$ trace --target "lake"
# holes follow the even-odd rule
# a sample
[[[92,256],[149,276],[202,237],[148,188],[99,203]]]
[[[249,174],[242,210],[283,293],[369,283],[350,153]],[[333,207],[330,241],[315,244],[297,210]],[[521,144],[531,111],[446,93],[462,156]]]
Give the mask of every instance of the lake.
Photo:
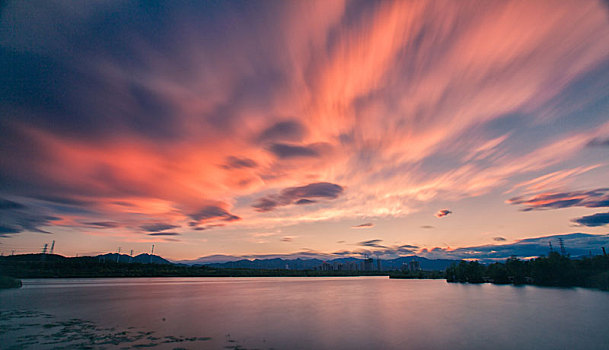
[[[609,349],[609,293],[578,288],[573,289],[459,284],[447,283],[443,280],[404,280],[379,277],[281,278],[132,278],[110,279],[26,279],[22,289],[0,290],[0,349],[104,348],[207,349],[544,349]]]

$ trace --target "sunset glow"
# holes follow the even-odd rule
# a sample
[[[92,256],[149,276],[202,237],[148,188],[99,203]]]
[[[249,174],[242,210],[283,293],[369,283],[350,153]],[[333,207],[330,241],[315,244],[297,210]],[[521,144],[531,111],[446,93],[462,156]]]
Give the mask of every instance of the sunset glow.
[[[609,6],[603,1],[365,1],[324,1],[204,2],[170,2],[156,6],[114,1],[84,2],[12,1],[0,8],[0,252],[39,252],[44,243],[56,240],[58,254],[96,254],[121,249],[147,253],[154,242],[159,255],[173,259],[188,259],[217,254],[244,256],[294,254],[352,256],[375,251],[388,257],[413,254],[435,258],[456,257],[460,249],[543,236],[578,232],[606,235],[609,220]]]

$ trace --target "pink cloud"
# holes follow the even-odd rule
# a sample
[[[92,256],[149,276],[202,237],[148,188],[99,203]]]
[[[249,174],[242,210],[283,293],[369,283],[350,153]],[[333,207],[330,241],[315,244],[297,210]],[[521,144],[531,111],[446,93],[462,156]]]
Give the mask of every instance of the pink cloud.
[[[441,7],[425,2],[382,2],[365,4],[362,10],[345,1],[284,2],[266,14],[268,21],[252,21],[251,28],[236,20],[237,30],[225,33],[231,44],[212,46],[190,23],[196,16],[176,10],[176,24],[167,30],[174,50],[165,52],[145,40],[125,44],[137,65],[127,65],[116,55],[76,56],[74,66],[97,78],[95,86],[76,86],[66,91],[81,115],[95,114],[114,128],[100,135],[74,134],[25,120],[8,124],[35,151],[17,150],[18,155],[2,159],[13,178],[19,178],[46,195],[58,195],[84,202],[94,214],[72,215],[54,224],[98,227],[90,223],[114,222],[117,228],[136,236],[145,223],[162,222],[185,231],[225,225],[231,227],[278,225],[343,218],[408,215],[418,210],[420,202],[477,196],[506,185],[532,192],[558,185],[595,167],[587,164],[512,184],[514,177],[545,170],[577,155],[595,137],[604,135],[596,130],[568,130],[535,143],[525,151],[511,152],[517,131],[483,132],[483,126],[517,112],[527,116],[526,124],[546,123],[557,117],[555,102],[567,86],[599,66],[609,55],[603,43],[609,41],[609,28],[603,3],[561,2],[560,7],[550,1],[469,4],[448,2]],[[317,197],[291,197],[285,203],[277,200],[282,190],[318,183],[339,184],[350,191],[312,206]],[[265,215],[251,206],[260,198],[282,203],[281,215]],[[155,118],[141,111],[151,101],[168,110]],[[443,156],[455,162],[432,171],[426,165]],[[16,36],[7,46],[24,50],[24,42]],[[16,195],[30,196],[29,189]],[[39,49],[52,50],[41,42]]]

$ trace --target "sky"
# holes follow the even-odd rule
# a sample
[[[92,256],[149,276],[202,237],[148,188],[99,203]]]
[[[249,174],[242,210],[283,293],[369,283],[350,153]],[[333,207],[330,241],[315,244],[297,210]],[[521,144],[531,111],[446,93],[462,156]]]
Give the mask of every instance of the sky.
[[[213,254],[246,255],[320,253],[352,256],[377,251],[388,256],[456,252],[465,247],[506,244],[530,238],[580,232],[607,236],[609,221],[609,4],[601,1],[215,1],[9,1],[0,4],[0,252],[40,252],[44,244],[55,241],[55,253],[72,256],[118,251],[148,252],[155,243],[155,253],[171,259],[190,259]]]

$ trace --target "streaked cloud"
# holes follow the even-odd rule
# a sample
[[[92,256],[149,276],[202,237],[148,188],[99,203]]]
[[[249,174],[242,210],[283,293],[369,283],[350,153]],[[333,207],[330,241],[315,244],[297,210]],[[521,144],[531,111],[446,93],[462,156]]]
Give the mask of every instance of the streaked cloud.
[[[316,199],[335,199],[343,193],[343,187],[339,185],[326,182],[319,182],[317,183],[312,183],[304,186],[284,188],[278,195],[271,195],[258,199],[252,206],[259,212],[265,212],[270,211],[280,206],[285,206],[291,204],[314,204]]]
[[[593,138],[588,144],[588,146],[593,146],[591,147],[598,146],[609,146],[609,138]]]
[[[230,213],[225,209],[219,206],[215,205],[208,205],[188,215],[198,224],[216,221],[230,222],[240,220],[240,217],[237,216]],[[166,227],[165,223],[163,226]]]
[[[302,140],[306,132],[305,127],[297,120],[287,120],[285,121],[281,121],[274,124],[266,129],[259,135],[258,140],[259,142],[280,141],[297,142]]]
[[[531,196],[522,196],[509,199],[507,203],[515,205],[525,205],[523,211],[527,211],[545,209],[557,209],[571,207],[586,207],[590,208],[603,207],[609,207],[609,188],[599,188],[588,191],[552,192],[542,193]]]
[[[385,246],[380,244],[383,241],[380,239],[372,239],[374,240],[362,241],[364,242],[359,242],[358,245],[363,246],[369,247],[386,248]]]
[[[0,237],[5,237],[25,231],[40,233],[51,233],[42,227],[51,226],[62,221],[60,217],[50,215],[46,213],[39,207],[31,207],[20,203],[5,199],[0,199]]]
[[[258,3],[251,6],[238,3],[171,3],[152,12],[137,4],[30,1],[8,1],[0,13],[0,114],[0,194],[7,199],[0,206],[17,213],[2,222],[6,235],[17,236],[14,231],[51,231],[61,228],[139,239],[144,232],[191,231],[204,238],[218,230],[256,230],[324,221],[387,218],[414,217],[445,203],[496,193],[511,193],[508,203],[522,205],[527,210],[573,206],[601,207],[607,192],[599,197],[572,187],[585,177],[588,188],[602,187],[603,149],[609,138],[607,86],[609,74],[609,24],[606,5],[599,1],[540,1],[490,2],[319,1]],[[99,30],[99,23],[112,16],[113,30]],[[152,223],[172,226],[166,230],[152,231],[143,227]],[[317,238],[319,246],[329,250],[323,231]],[[456,232],[464,240],[469,233]]]
[[[112,228],[116,228],[120,227],[120,224],[115,222],[86,222],[85,225],[90,226],[95,228],[106,229]]]
[[[255,168],[258,164],[253,160],[245,157],[241,158],[233,156],[228,156],[226,162],[224,166],[225,169],[230,169],[251,168]]]
[[[366,223],[364,223],[357,225],[351,227],[353,228],[369,228],[374,227],[374,224],[370,222]]]
[[[179,226],[165,223],[154,223],[150,224],[145,224],[140,226],[141,229],[145,231],[152,232],[157,232],[164,231],[176,228],[180,227]]]
[[[148,233],[149,236],[177,236],[181,234],[174,232],[154,232],[152,233]]]

